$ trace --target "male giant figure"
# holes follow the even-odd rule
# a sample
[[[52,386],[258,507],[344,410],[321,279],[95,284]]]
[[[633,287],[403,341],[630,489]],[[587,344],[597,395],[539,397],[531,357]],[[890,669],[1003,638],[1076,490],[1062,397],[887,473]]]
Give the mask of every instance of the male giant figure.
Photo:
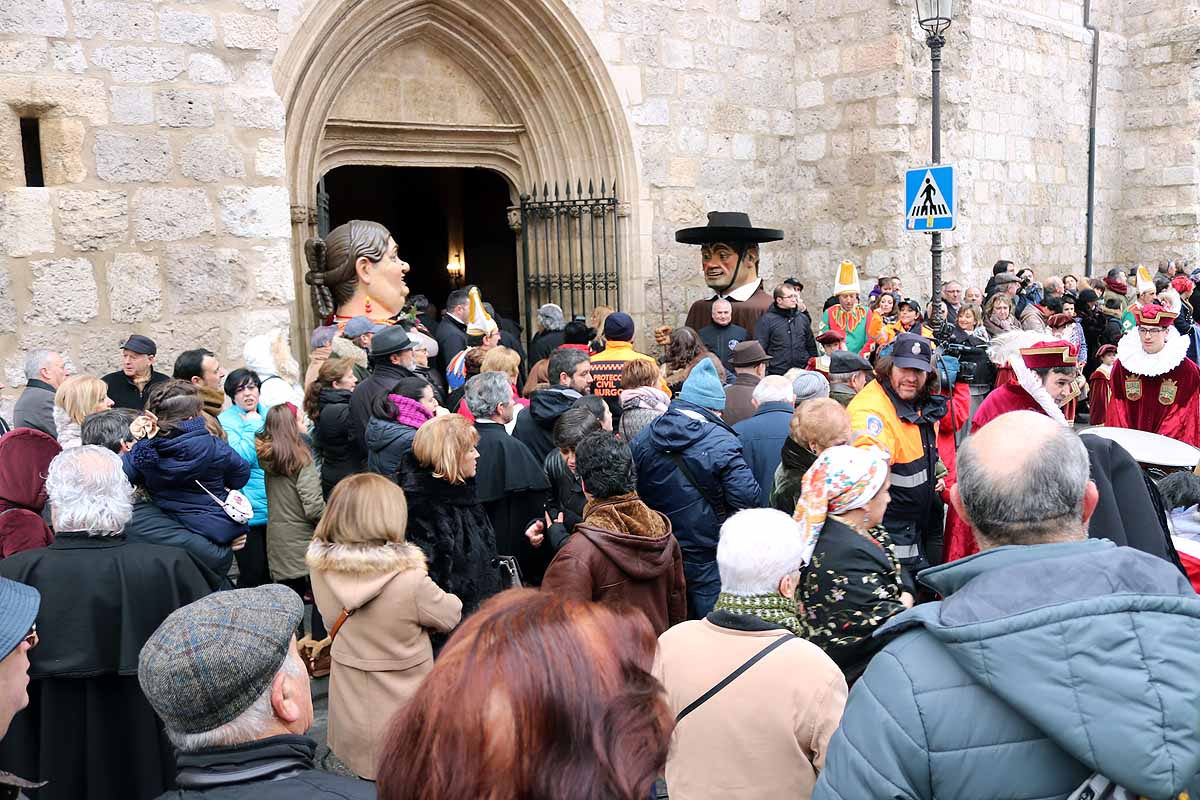
[[[691,306],[685,324],[697,331],[713,323],[712,306],[719,299],[728,300],[732,307],[731,322],[752,332],[758,320],[772,303],[772,296],[764,290],[759,276],[760,244],[784,239],[782,230],[752,227],[748,214],[741,212],[709,212],[707,226],[682,229],[676,232],[676,242],[701,246],[701,263],[706,285],[716,293],[713,297],[696,301]]]

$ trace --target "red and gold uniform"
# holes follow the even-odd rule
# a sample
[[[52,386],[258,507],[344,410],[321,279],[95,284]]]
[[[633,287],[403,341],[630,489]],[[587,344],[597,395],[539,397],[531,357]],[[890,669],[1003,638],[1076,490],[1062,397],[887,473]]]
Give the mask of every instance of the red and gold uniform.
[[[1089,377],[1089,397],[1090,413],[1089,420],[1092,425],[1106,425],[1107,409],[1112,397],[1112,389],[1111,376],[1113,365],[1100,363]],[[1115,353],[1117,348],[1109,343],[1100,347],[1097,356],[1101,357],[1110,352]]]
[[[1134,310],[1137,326],[1167,328],[1167,342],[1161,351],[1151,354],[1144,351],[1137,329],[1124,335],[1117,345],[1118,358],[1113,367],[1110,380],[1112,395],[1106,410],[1106,424],[1111,427],[1130,428],[1159,434],[1200,447],[1200,369],[1187,358],[1189,340],[1179,334],[1172,324],[1176,314],[1156,304],[1147,304]]]

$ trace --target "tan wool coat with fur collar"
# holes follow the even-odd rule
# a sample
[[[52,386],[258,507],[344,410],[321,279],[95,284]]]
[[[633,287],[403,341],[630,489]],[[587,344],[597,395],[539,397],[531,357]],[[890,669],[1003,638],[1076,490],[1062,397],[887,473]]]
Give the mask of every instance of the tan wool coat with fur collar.
[[[428,577],[423,550],[407,542],[378,545],[336,544],[313,540],[306,556],[316,603],[327,627],[332,627],[344,609],[352,612],[333,642],[329,706],[328,743],[333,752],[358,775],[374,780],[380,747],[392,715],[409,700],[434,665],[428,630],[451,631],[460,621],[462,605],[458,597],[444,592]]]

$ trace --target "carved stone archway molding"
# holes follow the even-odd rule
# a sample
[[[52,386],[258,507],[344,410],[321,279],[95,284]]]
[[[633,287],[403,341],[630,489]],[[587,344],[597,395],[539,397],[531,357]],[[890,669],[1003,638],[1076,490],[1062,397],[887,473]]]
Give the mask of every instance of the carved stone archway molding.
[[[325,128],[325,137],[318,166],[319,175],[340,166],[385,164],[399,166],[444,167],[486,167],[502,174],[512,186],[520,186],[523,179],[521,139],[524,129],[522,125],[463,126],[441,123],[408,124],[402,123],[366,123],[350,120],[330,119]]]
[[[637,221],[639,183],[631,131],[607,68],[584,29],[562,0],[320,0],[311,4],[274,64],[274,75],[286,108],[285,153],[293,207],[316,208],[316,183],[327,170],[347,164],[385,164],[403,166],[487,167],[502,174],[513,189],[512,201],[542,182],[574,178],[615,181],[632,203],[626,225],[623,285],[630,287],[629,310],[641,311],[641,277],[636,252],[644,246]],[[340,92],[378,57],[410,42],[424,42],[436,47],[475,79],[501,118],[497,124],[459,124],[414,121],[391,123],[334,118],[332,112]],[[297,342],[305,342],[314,323],[304,273],[303,243],[316,232],[311,215],[293,214]]]

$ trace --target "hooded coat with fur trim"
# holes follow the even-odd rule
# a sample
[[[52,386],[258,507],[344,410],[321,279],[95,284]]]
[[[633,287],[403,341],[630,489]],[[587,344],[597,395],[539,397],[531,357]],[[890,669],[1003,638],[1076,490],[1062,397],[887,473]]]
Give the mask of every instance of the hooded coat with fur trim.
[[[429,630],[448,632],[459,623],[463,604],[455,595],[444,592],[427,574],[425,553],[419,547],[402,541],[379,544],[337,544],[314,539],[306,555],[315,601],[327,627],[332,628],[344,609],[350,613],[331,646],[332,665],[329,699],[328,743],[333,752],[359,776],[375,779],[380,744],[385,740],[388,721],[412,697],[434,665]]]
[[[652,510],[633,493],[602,500],[592,500],[586,505],[584,518],[552,561],[542,582],[541,590],[585,601],[626,604],[645,613],[658,635],[687,618],[686,595],[681,550],[671,531],[670,521],[665,515]]]

